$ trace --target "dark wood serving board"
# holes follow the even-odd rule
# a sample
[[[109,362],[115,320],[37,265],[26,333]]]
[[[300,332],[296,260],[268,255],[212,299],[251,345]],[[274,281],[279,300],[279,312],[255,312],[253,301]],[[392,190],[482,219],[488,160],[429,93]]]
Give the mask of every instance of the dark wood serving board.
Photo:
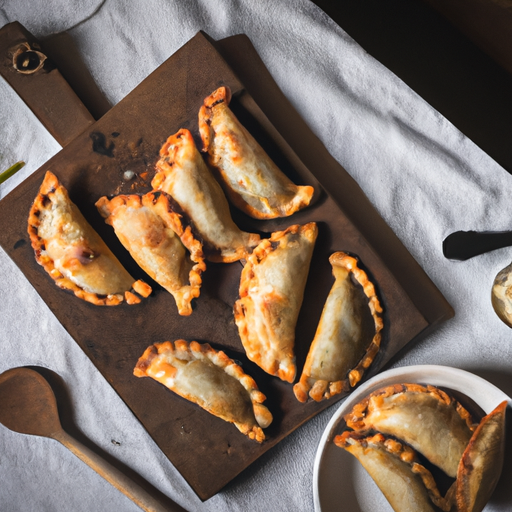
[[[315,186],[315,204],[287,219],[256,222],[233,209],[234,220],[245,230],[257,230],[264,236],[290,225],[318,221],[319,233],[297,328],[296,350],[299,375],[318,322],[323,304],[333,282],[328,256],[339,249],[358,255],[376,284],[386,314],[382,348],[365,379],[382,369],[401,349],[453,315],[451,307],[378,214],[350,175],[333,159],[282,94],[245,35],[214,42],[202,32],[197,34],[120,102],[0,202],[0,244],[20,268],[56,316],[129,407],[201,499],[208,499],[289,433],[343,396],[320,403],[299,403],[293,395],[292,386],[264,373],[245,357],[233,318],[232,306],[237,298],[241,264],[208,264],[201,293],[191,317],[179,317],[172,296],[155,284],[152,296],[137,306],[95,307],[57,288],[43,269],[36,263],[27,233],[27,215],[46,170],[52,170],[67,188],[74,202],[135,278],[148,279],[132,260],[93,206],[101,195],[148,191],[159,149],[168,136],[185,126],[198,138],[197,114],[203,99],[220,85],[228,85],[233,92],[232,109],[282,168],[294,181]],[[245,371],[255,378],[275,419],[266,432],[267,440],[261,445],[243,436],[232,426],[179,397],[151,379],[138,379],[131,374],[138,358],[150,343],[181,338],[208,342],[242,363]],[[122,176],[128,168],[138,174],[135,180],[124,184]]]

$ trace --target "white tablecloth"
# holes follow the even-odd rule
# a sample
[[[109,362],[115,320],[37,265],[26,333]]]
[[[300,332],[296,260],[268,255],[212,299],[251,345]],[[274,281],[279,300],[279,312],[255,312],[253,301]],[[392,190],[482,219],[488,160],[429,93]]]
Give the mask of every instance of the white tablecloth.
[[[372,58],[321,10],[307,0],[105,0],[31,0],[5,0],[0,3],[0,25],[18,20],[40,40],[67,29],[98,86],[112,105],[118,102],[152,71],[201,29],[216,39],[246,33],[283,92],[336,159],[356,179],[373,204],[455,309],[455,317],[403,355],[394,365],[435,364],[454,366],[476,373],[512,395],[512,332],[496,316],[490,303],[490,287],[497,272],[512,260],[512,249],[502,249],[463,263],[449,261],[442,256],[442,239],[457,229],[506,230],[512,228],[512,177],[381,64]],[[312,468],[318,440],[334,409],[327,409],[271,450],[218,495],[202,503],[154,443],[138,421],[71,338],[12,261],[0,249],[0,372],[21,365],[47,366],[60,375],[68,388],[76,423],[87,438],[144,477],[151,484],[190,511],[292,511],[313,509]],[[137,507],[55,441],[16,434],[0,426],[0,511],[24,511],[137,511]],[[0,187],[0,198],[61,149],[7,84],[0,80],[0,167],[2,171],[20,159],[28,165]],[[485,510],[503,511],[512,509],[509,493],[508,500],[493,500]]]

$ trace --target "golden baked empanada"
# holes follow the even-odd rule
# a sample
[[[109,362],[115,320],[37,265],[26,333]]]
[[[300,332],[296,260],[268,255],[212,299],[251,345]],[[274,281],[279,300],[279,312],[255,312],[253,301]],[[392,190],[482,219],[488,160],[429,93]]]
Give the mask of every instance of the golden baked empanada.
[[[373,285],[364,271],[358,267],[356,259],[343,252],[336,252],[329,258],[335,280],[325,303],[317,330],[306,360],[300,380],[294,387],[294,393],[299,401],[306,402],[308,394],[316,401],[329,398],[357,384],[379,350],[383,323],[381,315],[382,309]]]
[[[97,305],[116,305],[125,300],[130,304],[139,303],[140,299],[133,291],[146,298],[151,292],[151,288],[141,281],[135,282],[70,199],[66,190],[60,183],[54,174],[48,170],[30,211],[28,222],[28,231],[37,261],[46,271],[60,288],[72,291],[77,297]]]
[[[396,384],[373,392],[354,407],[350,413],[345,416],[347,426],[356,430],[365,430],[372,429],[387,435],[391,435],[407,443],[451,477],[456,478],[459,462],[470,439],[474,428],[470,413],[459,403],[450,397],[443,391],[433,386],[424,386],[417,384]]]
[[[474,433],[460,461],[457,474],[456,487],[457,512],[478,512],[482,511],[495,488],[499,480],[504,460],[505,446],[505,421],[507,401],[504,401],[489,414],[483,418]]]
[[[189,225],[185,229],[181,222],[181,216],[171,209],[168,196],[163,191],[144,195],[119,195],[110,200],[106,197],[99,198],[96,205],[107,224],[111,225],[123,245],[130,253],[136,262],[157,282],[173,295],[177,305],[179,314],[186,316],[192,313],[191,301],[200,295],[201,274],[205,269],[201,243],[193,237]]]
[[[207,259],[211,261],[228,263],[245,258],[260,241],[259,235],[241,231],[232,220],[228,202],[221,188],[207,167],[195,145],[191,133],[184,128],[168,138],[160,151],[160,159],[156,164],[157,172],[152,181],[153,188],[167,193],[176,201],[192,224],[192,229],[198,233],[203,242],[203,249]]]
[[[173,343],[169,341],[152,345],[148,347],[138,361],[133,374],[139,377],[149,376],[184,398],[197,404],[210,413],[226,421],[234,424],[240,431],[251,439],[261,442],[266,438],[261,428],[267,428],[273,420],[271,413],[263,403],[266,398],[259,390],[254,380],[243,372],[242,368],[223,352],[214,350],[208,343],[200,344],[194,341],[189,343],[184,340],[178,340]]]
[[[350,431],[346,431],[334,438],[335,445],[344,449],[356,457],[375,482],[393,508],[395,512],[435,512],[434,505],[448,512],[451,508],[451,503],[442,497],[431,473],[424,466],[420,464],[413,450],[397,441],[386,437],[379,433],[374,435]]]
[[[268,373],[289,382],[293,382],[296,372],[294,345],[295,341],[295,330],[318,230],[315,223],[310,223],[303,226],[295,225],[283,231],[273,233],[270,238],[262,241],[248,258],[241,275],[239,296],[234,308],[235,321],[248,358],[256,363]]]
[[[288,216],[305,207],[310,203],[314,190],[312,186],[297,186],[279,169],[253,137],[239,121],[228,106],[231,94],[228,87],[220,87],[205,99],[199,113],[199,128],[203,143],[203,151],[208,152],[210,165],[215,169],[226,193],[235,206],[254,218],[265,219]]]

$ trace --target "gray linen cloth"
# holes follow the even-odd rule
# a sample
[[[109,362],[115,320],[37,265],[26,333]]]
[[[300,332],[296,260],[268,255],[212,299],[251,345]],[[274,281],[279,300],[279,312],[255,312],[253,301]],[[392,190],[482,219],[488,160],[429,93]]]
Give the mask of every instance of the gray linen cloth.
[[[0,3],[0,25],[17,20],[40,39],[68,30],[95,82],[113,106],[201,29],[216,39],[246,33],[285,95],[334,157],[355,178],[373,204],[455,309],[455,317],[405,354],[395,365],[440,364],[468,370],[486,378],[512,396],[512,332],[496,316],[490,303],[490,287],[497,272],[512,260],[512,250],[504,249],[461,263],[447,261],[442,254],[442,239],[457,229],[506,230],[512,228],[512,177],[391,72],[370,56],[323,12],[307,0],[105,0],[31,0],[5,0]],[[321,433],[335,409],[327,409],[276,446],[220,493],[202,504],[122,401],[70,337],[12,261],[0,249],[0,372],[23,364],[46,366],[60,375],[68,387],[76,424],[88,439],[144,477],[147,481],[190,511],[313,511],[313,461]],[[16,434],[0,426],[0,511],[45,511],[88,512],[135,511],[140,509],[55,441]],[[0,199],[54,154],[61,149],[6,83],[0,81],[0,170],[23,158],[28,165],[0,187]],[[512,502],[509,497],[490,502],[486,511],[510,510]]]

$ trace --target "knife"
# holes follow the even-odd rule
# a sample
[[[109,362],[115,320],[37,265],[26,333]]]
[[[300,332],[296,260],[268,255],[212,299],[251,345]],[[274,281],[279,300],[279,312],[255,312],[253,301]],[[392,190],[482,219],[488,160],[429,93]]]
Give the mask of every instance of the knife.
[[[447,236],[443,242],[443,253],[446,258],[453,260],[458,260],[463,261],[485,253],[512,245],[512,232],[508,231],[502,232],[457,231]]]

